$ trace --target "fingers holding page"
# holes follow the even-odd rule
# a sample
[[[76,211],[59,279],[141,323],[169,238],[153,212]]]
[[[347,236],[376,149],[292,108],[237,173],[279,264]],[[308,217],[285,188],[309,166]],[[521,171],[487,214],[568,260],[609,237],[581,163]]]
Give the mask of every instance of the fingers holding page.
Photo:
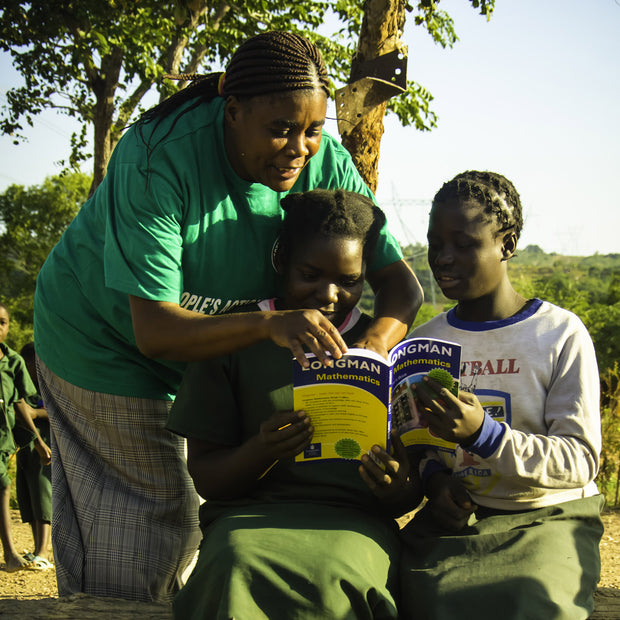
[[[435,434],[448,441],[465,444],[471,441],[479,431],[484,421],[484,411],[475,395],[460,391],[457,397],[439,383],[426,376],[421,384],[411,385],[417,398],[424,409],[430,430]]]
[[[331,366],[333,359],[339,359],[347,351],[347,347],[336,327],[326,318],[320,315],[319,322],[317,329],[313,329],[308,332],[302,340],[311,353],[315,354],[319,361],[327,366]]]

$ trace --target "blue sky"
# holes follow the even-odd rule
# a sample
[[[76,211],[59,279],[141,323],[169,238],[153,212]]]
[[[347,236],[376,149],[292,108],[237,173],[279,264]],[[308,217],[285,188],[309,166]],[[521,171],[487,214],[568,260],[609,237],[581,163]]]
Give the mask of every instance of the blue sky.
[[[499,171],[513,181],[521,195],[526,219],[520,245],[536,244],[548,252],[583,255],[620,252],[620,38],[620,0],[496,0],[496,10],[489,23],[472,8],[468,0],[441,0],[440,6],[453,16],[459,40],[450,51],[435,45],[423,29],[407,22],[403,38],[409,49],[408,77],[424,85],[434,95],[433,108],[438,117],[438,129],[424,133],[400,126],[396,118],[388,116],[381,151],[378,196],[397,238],[404,243],[425,242],[428,202],[444,181],[467,168]],[[37,118],[28,143],[14,147],[10,138],[0,137],[0,191],[12,183],[34,185],[60,170],[54,163],[68,154],[70,135],[74,126],[71,120],[51,112]],[[0,105],[6,90],[16,82],[6,54],[0,54]],[[327,127],[336,134],[335,122]]]
[[[408,24],[403,38],[409,47],[408,75],[433,93],[439,128],[427,134],[398,126],[394,119],[388,119],[381,152],[378,196],[385,206],[398,237],[398,224],[386,204],[395,200],[432,198],[443,182],[465,169],[485,169],[502,173],[512,181],[521,195],[525,217],[521,246],[533,243],[550,252],[581,254],[620,252],[620,193],[617,186],[620,179],[620,4],[614,0],[496,0],[496,10],[489,23],[463,0],[442,0],[441,5],[455,18],[455,28],[460,39],[450,51],[435,45],[421,28]],[[424,242],[428,212],[423,206],[399,206],[400,219],[405,220],[407,240]]]

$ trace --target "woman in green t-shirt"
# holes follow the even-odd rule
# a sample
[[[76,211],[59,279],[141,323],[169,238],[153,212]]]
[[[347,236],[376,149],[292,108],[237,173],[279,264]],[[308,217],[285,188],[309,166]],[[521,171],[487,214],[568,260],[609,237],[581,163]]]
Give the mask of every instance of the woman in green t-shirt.
[[[328,92],[326,70],[317,48],[301,36],[269,31],[246,41],[234,54],[224,74],[203,77],[147,113],[121,138],[110,160],[106,177],[78,214],[48,258],[39,275],[35,300],[35,337],[42,394],[53,430],[53,539],[60,595],[76,592],[141,600],[169,600],[198,543],[197,499],[184,462],[182,442],[164,427],[186,363],[232,352],[269,339],[302,359],[304,345],[323,359],[327,351],[338,358],[347,347],[331,322],[315,309],[224,314],[242,305],[276,294],[276,275],[271,266],[271,253],[282,219],[280,200],[287,192],[339,187],[371,195],[343,147],[323,130]],[[375,318],[354,344],[384,353],[404,336],[422,299],[418,282],[403,260],[396,241],[383,229],[368,278],[377,296]]]

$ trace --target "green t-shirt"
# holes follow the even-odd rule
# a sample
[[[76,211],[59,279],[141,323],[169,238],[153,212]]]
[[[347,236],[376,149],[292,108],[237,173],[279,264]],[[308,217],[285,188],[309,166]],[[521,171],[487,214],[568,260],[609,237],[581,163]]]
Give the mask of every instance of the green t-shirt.
[[[164,120],[158,125],[132,126],[114,149],[104,181],[80,211],[49,256],[38,277],[35,299],[35,339],[38,355],[55,374],[80,387],[105,393],[152,398],[174,398],[185,364],[147,359],[136,348],[127,294],[153,300],[178,303],[184,308],[209,315],[229,311],[240,305],[276,295],[277,278],[270,259],[283,216],[279,200],[285,195],[262,185],[241,180],[231,168],[224,149],[223,126],[223,99],[219,98]],[[316,188],[344,188],[371,196],[343,146],[324,132],[319,152],[311,159],[291,191],[298,192]],[[370,270],[379,269],[402,258],[395,239],[384,228]]]
[[[189,364],[168,418],[167,429],[183,436],[232,447],[240,445],[259,432],[261,423],[275,412],[293,409],[292,365],[296,362],[289,351],[268,340],[228,356]],[[323,461],[296,463],[292,459],[278,462],[254,487],[246,496],[230,501],[209,500],[201,508],[201,523],[203,527],[223,512],[235,506],[254,503],[293,502],[308,502],[344,506],[355,506],[370,512],[381,512],[378,503],[359,475],[359,461]],[[370,317],[362,314],[349,330],[341,335],[348,344],[354,342],[370,323]]]
[[[15,419],[14,404],[22,398],[27,398],[36,394],[36,389],[27,370],[26,364],[21,356],[3,343],[0,343],[0,348],[4,355],[0,361],[0,418],[0,451],[15,452],[15,445],[12,430],[15,425]]]

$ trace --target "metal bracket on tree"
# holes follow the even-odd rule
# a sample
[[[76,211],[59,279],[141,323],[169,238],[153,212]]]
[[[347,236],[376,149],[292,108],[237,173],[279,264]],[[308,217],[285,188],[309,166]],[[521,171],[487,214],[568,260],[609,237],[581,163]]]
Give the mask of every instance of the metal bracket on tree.
[[[356,63],[352,66],[350,83],[339,89],[335,93],[338,128],[340,135],[350,132],[369,110],[406,90],[407,51],[405,46],[398,45],[397,49],[367,61]]]

